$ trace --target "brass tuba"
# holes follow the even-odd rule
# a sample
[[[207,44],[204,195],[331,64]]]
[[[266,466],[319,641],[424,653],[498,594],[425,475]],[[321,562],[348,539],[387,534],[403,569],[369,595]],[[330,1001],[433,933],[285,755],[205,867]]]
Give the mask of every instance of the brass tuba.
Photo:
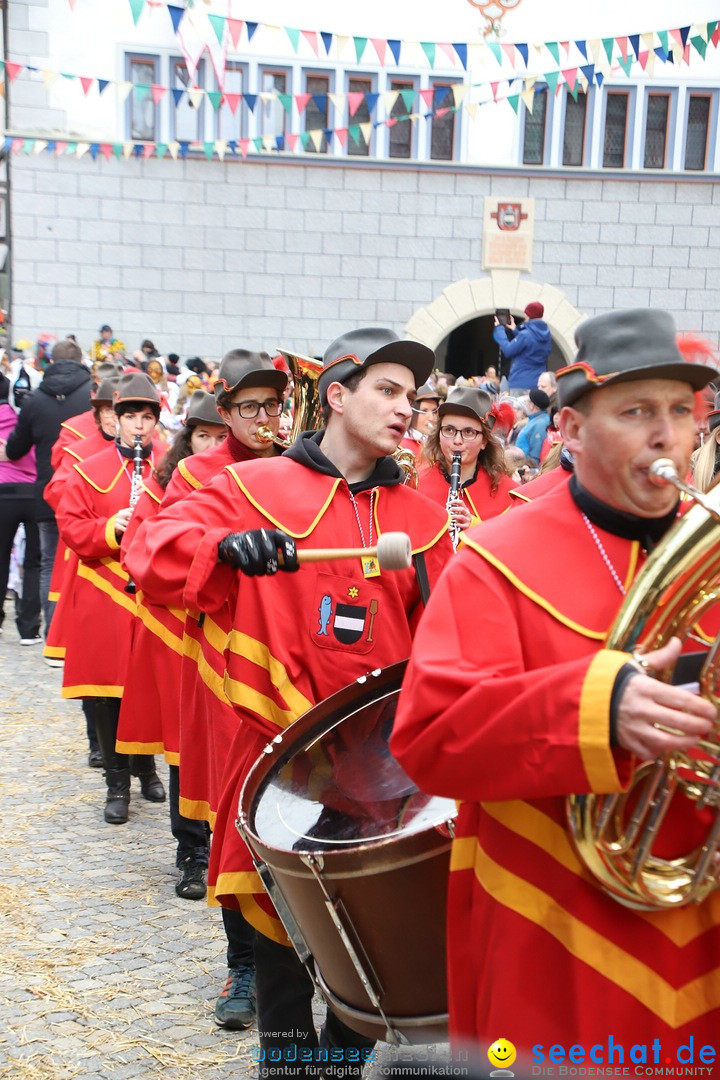
[[[643,910],[662,910],[702,901],[720,882],[720,729],[717,725],[691,752],[672,753],[637,767],[628,792],[617,795],[573,795],[566,802],[571,835],[579,856],[607,893],[628,907]],[[671,462],[661,458],[650,467],[655,477],[693,495],[697,503],[677,522],[650,557],[630,589],[606,642],[606,648],[631,652],[640,641],[645,649],[660,648],[673,634],[683,639],[693,635],[696,623],[720,598],[720,484],[704,496],[680,481]],[[662,858],[652,852],[665,816],[674,798],[688,798],[697,808],[713,812],[704,841],[678,858]],[[706,656],[699,679],[701,693],[718,708],[718,693],[720,636]],[[661,677],[669,680],[673,672],[663,672]]]
[[[321,404],[317,385],[318,379],[323,369],[323,362],[314,358],[282,350],[278,350],[288,363],[293,381],[294,408],[292,429],[288,440],[274,434],[268,425],[261,425],[257,431],[257,437],[266,442],[273,442],[286,450],[292,444],[302,431],[319,429],[323,427]]]

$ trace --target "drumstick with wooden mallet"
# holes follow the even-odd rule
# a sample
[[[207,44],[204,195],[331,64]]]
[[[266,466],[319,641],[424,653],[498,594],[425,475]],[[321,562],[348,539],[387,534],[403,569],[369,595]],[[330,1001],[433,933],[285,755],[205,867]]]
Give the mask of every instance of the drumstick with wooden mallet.
[[[366,548],[339,548],[297,549],[297,559],[299,563],[326,561],[339,559],[376,558],[381,570],[393,570],[408,569],[412,564],[412,550],[409,536],[401,532],[387,532],[378,537],[377,546]],[[279,553],[279,564],[283,565],[282,553]]]

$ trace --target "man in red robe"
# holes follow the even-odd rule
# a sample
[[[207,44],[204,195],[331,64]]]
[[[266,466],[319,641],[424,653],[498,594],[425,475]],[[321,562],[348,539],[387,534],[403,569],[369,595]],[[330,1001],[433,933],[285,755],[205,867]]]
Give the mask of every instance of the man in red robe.
[[[410,535],[416,563],[433,584],[450,555],[446,510],[404,486],[402,472],[392,457],[410,422],[415,391],[428,377],[435,357],[429,349],[382,329],[363,329],[340,336],[326,351],[319,389],[327,426],[323,432],[305,432],[277,462],[259,460],[226,467],[212,482],[143,525],[128,556],[128,565],[148,595],[209,614],[212,619],[228,603],[233,622],[224,642],[224,686],[240,723],[227,763],[211,853],[210,881],[214,896],[226,906],[240,909],[257,930],[255,949],[262,1076],[271,1075],[270,1055],[298,1048],[318,1048],[311,1008],[313,988],[307,973],[291,948],[263,890],[246,848],[234,825],[242,782],[267,742],[315,704],[371,670],[405,658],[423,605],[416,570],[381,571],[372,557],[304,564],[294,575],[278,574],[280,550],[285,556],[285,569],[297,569],[296,549],[324,547],[372,548],[381,533],[403,530]],[[328,1015],[323,1037],[326,1045],[338,1049],[368,1047],[369,1041]],[[290,1075],[293,1067],[280,1062],[277,1075]]]
[[[461,801],[451,864],[448,916],[450,1016],[454,1040],[474,1044],[481,1055],[500,1037],[514,1043],[522,1076],[567,1062],[587,1068],[657,1062],[655,1040],[672,1063],[680,1045],[715,1044],[720,1030],[720,890],[700,903],[673,910],[631,910],[609,895],[581,861],[568,832],[565,797],[573,793],[618,793],[630,784],[638,761],[696,747],[717,718],[708,700],[650,677],[676,661],[681,643],[675,638],[637,660],[625,652],[602,648],[623,599],[648,553],[675,521],[680,503],[675,488],[654,483],[648,468],[657,458],[671,458],[679,477],[685,476],[694,441],[694,393],[717,375],[713,369],[684,361],[676,345],[673,321],[666,313],[642,309],[601,314],[576,330],[577,361],[557,374],[565,445],[574,455],[576,475],[521,510],[470,530],[424,614],[408,667],[391,744],[394,753],[422,790]],[[678,794],[665,820],[659,843],[686,852],[695,848],[704,812]],[[625,1047],[610,1057],[609,1041]]]

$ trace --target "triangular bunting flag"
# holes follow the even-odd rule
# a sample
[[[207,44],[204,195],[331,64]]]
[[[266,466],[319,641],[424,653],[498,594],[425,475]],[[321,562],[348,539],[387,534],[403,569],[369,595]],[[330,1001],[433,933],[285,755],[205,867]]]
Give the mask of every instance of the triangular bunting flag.
[[[575,43],[576,47],[586,61],[588,59],[587,48],[587,42],[584,40],[576,40]]]
[[[514,94],[507,97],[507,100],[513,109],[516,114],[518,111],[520,94]]]
[[[349,116],[353,117],[360,105],[364,101],[365,95],[361,92],[348,92],[347,97]]]
[[[136,102],[139,104],[147,97],[150,92],[150,85],[137,83],[133,88]]]
[[[401,52],[401,41],[394,39],[388,39],[388,46],[395,60],[396,65],[399,65]]]
[[[523,61],[524,66],[527,68],[528,65],[529,53],[528,45],[525,43],[516,43],[515,46]]]
[[[197,87],[193,87],[187,91],[189,102],[195,110],[199,109],[201,103],[205,95],[205,91]]]
[[[308,133],[316,152],[321,152],[324,133],[322,129],[314,129]]]
[[[347,139],[348,129],[346,128],[335,128],[335,134],[341,147],[344,149],[347,143]]]
[[[76,156],[79,158],[83,156],[88,152],[90,148],[90,144],[86,142],[80,142],[76,144]]]
[[[562,70],[562,74],[566,84],[571,91],[574,89],[577,79],[577,68]]]
[[[421,47],[429,63],[431,68],[434,68],[435,60],[436,47],[434,42],[421,42]]]
[[[281,104],[286,114],[290,115],[292,107],[292,98],[290,94],[277,92],[277,97]]]
[[[215,33],[218,42],[221,46],[224,40],[226,23],[226,17],[224,16],[208,13],[207,17]]]
[[[560,73],[559,71],[553,71],[547,73],[543,76],[550,90],[554,92],[558,85]]]
[[[140,16],[143,10],[145,4],[145,0],[129,0],[129,2],[133,19],[135,25],[137,25]]]
[[[300,33],[299,29],[289,27],[285,27],[285,29],[295,54],[297,54],[298,48],[299,47]]]
[[[174,33],[177,33],[181,21],[185,13],[185,8],[174,5],[168,5],[167,9],[171,19]]]
[[[372,93],[367,93],[365,96],[367,107],[369,112],[372,113],[379,99],[379,93],[374,92]]]
[[[128,81],[126,82],[120,82],[116,83],[116,91],[119,102],[122,103],[126,101],[130,94],[133,88],[133,84]]]
[[[690,39],[690,44],[692,44],[703,59],[705,59],[707,44],[699,35]]]
[[[157,143],[156,146],[156,156],[158,159],[162,159],[168,151],[168,144],[164,143]]]
[[[227,17],[226,22],[231,40],[235,49],[238,49],[239,40],[242,30],[244,24],[243,20]]]
[[[328,95],[326,94],[312,94],[312,99],[321,113],[325,113],[327,109]]]
[[[284,151],[285,145],[285,138],[283,134],[275,136],[275,150],[279,152]]]
[[[372,135],[372,128],[373,126],[371,122],[364,122],[359,125],[361,132],[366,143],[369,143]]]
[[[113,151],[113,146],[109,143],[101,143],[100,146],[100,151],[103,156],[108,161],[112,155]]]
[[[356,61],[360,64],[368,41],[367,37],[354,36],[353,39],[355,49]]]
[[[155,148],[153,143],[148,143],[144,145],[143,152],[143,157],[147,159],[152,156]]]
[[[502,66],[502,51],[500,45],[495,41],[486,40],[485,45],[493,54],[498,64]]]
[[[253,94],[243,93],[242,97],[245,103],[248,107],[253,114],[254,112],[257,100],[257,95]]]
[[[321,36],[326,53],[326,55],[329,55],[332,46],[333,40],[333,34],[329,32],[321,32]]]
[[[492,82],[490,83],[493,98],[494,102],[498,100],[497,95],[498,94],[499,82]]]
[[[330,93],[328,97],[333,107],[339,115],[343,112],[346,102],[347,94],[338,94]]]
[[[627,36],[619,36],[616,40],[622,59],[626,61],[628,54],[628,40]]]
[[[133,151],[133,143],[129,141],[125,141],[122,145],[122,155],[125,159],[129,159]]]
[[[478,107],[478,103],[465,103],[465,110],[471,117],[474,120],[476,116]]]
[[[650,62],[654,64],[654,55],[645,51],[641,51],[638,58],[642,70],[651,72],[648,66]]]
[[[43,70],[43,85],[45,89],[49,89],[52,86],[59,76],[57,71]]]
[[[452,87],[453,100],[456,107],[459,107],[463,102],[467,93],[469,88],[462,84],[454,84]]]
[[[109,84],[110,80],[104,79],[98,79],[98,94],[102,96],[102,94]]]
[[[172,159],[177,160],[180,148],[180,144],[176,141],[173,141],[168,144],[168,150]]]
[[[464,43],[453,43],[453,47],[461,63],[464,70],[467,70],[467,45]]]
[[[189,151],[190,143],[187,141],[181,140],[179,144],[180,148],[180,156],[182,160],[185,160]]]
[[[248,43],[251,41],[258,27],[258,23],[254,22],[246,21],[245,24],[247,32]]]
[[[597,64],[598,62],[600,50],[602,46],[600,39],[590,39],[588,43],[590,54],[594,63]]]
[[[232,115],[235,115],[242,95],[239,93],[234,93],[226,92],[224,96],[226,102],[230,109]]]
[[[5,68],[11,83],[15,81],[22,69],[23,65],[6,61],[5,64]]]
[[[555,63],[559,65],[559,47],[557,42],[546,42],[545,47],[548,51],[552,57]]]
[[[214,154],[214,143],[209,141],[205,141],[202,145],[205,156],[207,160],[211,160]]]
[[[318,36],[315,31],[303,30],[302,35],[309,45],[316,57],[319,56]]]
[[[455,54],[452,45],[447,42],[438,42],[437,47],[447,58],[450,63],[455,67]]]
[[[295,102],[299,115],[302,115],[312,95],[305,93],[301,94],[295,95]]]
[[[620,66],[625,73],[625,75],[629,77],[634,62],[633,57],[629,56],[626,58],[618,57],[618,62]]]
[[[173,98],[174,104],[177,107],[180,103],[185,92],[184,88],[172,88],[171,93]]]
[[[88,77],[79,77],[85,97],[87,95],[95,79]]]
[[[628,39],[631,47],[635,55],[636,59],[639,57],[640,45],[640,37],[637,33],[633,35],[629,35]]]
[[[604,76],[602,72],[596,70],[595,76],[595,80],[598,87],[602,87],[603,82],[604,80]]]
[[[291,152],[295,152],[298,140],[297,134],[291,133],[286,134],[286,141]]]
[[[151,88],[153,104],[157,105],[159,103],[167,91],[167,88],[156,84],[152,84]]]
[[[360,125],[356,124],[351,126],[347,129],[349,135],[353,142],[356,146],[360,146]]]
[[[515,67],[515,48],[514,44],[510,43],[503,43],[501,46],[502,49],[510,63],[513,68]]]
[[[48,144],[47,140],[35,140],[34,153],[38,154],[42,152],[47,148]],[[99,149],[98,144],[94,144],[96,148],[96,156]],[[91,148],[92,151],[92,145]]]
[[[220,91],[207,91],[207,96],[210,101],[214,111],[218,110],[223,100],[223,93]]]
[[[385,59],[387,47],[387,43],[386,39],[378,38],[371,38],[371,43],[378,57],[379,62],[381,66],[385,66]]]
[[[687,26],[680,29],[680,33],[681,41],[684,48],[686,44],[690,33],[691,27]]]
[[[603,38],[602,43],[606,53],[608,61],[612,63],[614,49],[615,39],[611,37],[609,38]]]
[[[419,95],[428,109],[432,109],[434,96],[434,87],[430,87],[418,91]],[[409,103],[404,97],[405,104],[408,112],[411,110],[414,97],[414,91],[411,91],[412,96]]]
[[[666,55],[669,51],[669,35],[668,31],[658,31],[657,35],[661,48]]]
[[[524,90],[521,95],[523,102],[528,112],[532,115],[534,103],[534,90]]]
[[[592,85],[594,81],[595,71],[594,65],[589,65],[581,66],[581,71],[588,85]]]

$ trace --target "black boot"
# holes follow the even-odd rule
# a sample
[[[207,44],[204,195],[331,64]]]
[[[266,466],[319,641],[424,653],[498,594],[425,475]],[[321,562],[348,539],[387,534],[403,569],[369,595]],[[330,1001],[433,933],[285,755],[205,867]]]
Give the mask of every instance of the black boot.
[[[155,769],[154,755],[132,755],[130,763],[132,773],[139,778],[143,797],[149,801],[159,803],[165,801],[166,797],[165,789]]]
[[[114,824],[126,823],[128,819],[130,794],[130,773],[128,755],[117,753],[115,748],[120,705],[120,700],[111,698],[86,699],[92,703],[91,708],[94,716],[96,733],[103,759],[107,789],[107,796],[104,814],[106,822]]]
[[[105,822],[113,824],[122,824],[128,822],[130,794],[130,772],[128,768],[124,769],[106,770],[107,794],[104,816]]]

